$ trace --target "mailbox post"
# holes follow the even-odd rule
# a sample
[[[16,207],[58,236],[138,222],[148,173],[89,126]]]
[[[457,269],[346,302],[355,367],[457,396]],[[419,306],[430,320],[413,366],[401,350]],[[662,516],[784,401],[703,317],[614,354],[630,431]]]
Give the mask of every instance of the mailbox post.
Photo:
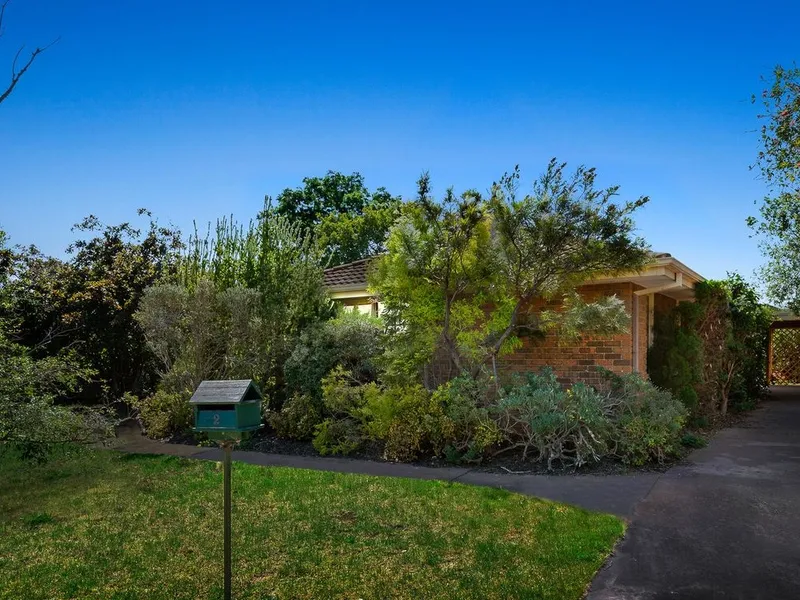
[[[235,443],[250,435],[261,427],[261,393],[251,380],[227,380],[207,381],[201,382],[190,401],[194,410],[195,431],[207,433],[210,439],[216,440],[223,451],[224,483],[224,600],[231,600],[231,577],[232,573],[231,548],[231,452]]]

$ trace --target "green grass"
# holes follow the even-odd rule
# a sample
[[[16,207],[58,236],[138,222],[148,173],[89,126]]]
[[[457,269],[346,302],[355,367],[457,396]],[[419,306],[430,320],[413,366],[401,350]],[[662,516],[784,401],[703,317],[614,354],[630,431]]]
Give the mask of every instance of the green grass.
[[[234,462],[233,483],[234,598],[239,599],[286,598],[414,598],[547,598],[563,600],[580,597],[625,527],[617,518],[494,489],[436,482],[250,466]],[[108,451],[81,450],[38,467],[22,463],[8,451],[0,455],[0,590],[1,599],[214,599],[222,597],[222,476],[220,464],[158,456],[125,455]]]

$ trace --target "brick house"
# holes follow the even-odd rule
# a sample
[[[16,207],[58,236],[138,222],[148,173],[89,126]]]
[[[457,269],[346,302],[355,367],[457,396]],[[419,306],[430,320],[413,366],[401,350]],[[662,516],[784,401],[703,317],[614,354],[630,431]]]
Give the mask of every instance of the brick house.
[[[693,301],[694,286],[704,278],[668,253],[654,253],[652,263],[641,272],[615,277],[602,277],[588,281],[577,290],[583,298],[590,301],[603,296],[615,295],[623,301],[630,318],[628,333],[605,338],[588,337],[576,342],[562,342],[555,333],[548,334],[542,339],[523,338],[523,346],[515,352],[502,358],[500,369],[502,373],[537,371],[544,366],[552,366],[563,383],[581,381],[595,384],[600,380],[595,367],[601,366],[620,373],[636,371],[646,373],[647,350],[653,340],[653,326],[657,315],[668,311],[680,301]],[[325,270],[325,285],[332,299],[363,313],[377,315],[381,313],[381,302],[368,290],[367,277],[371,259],[364,259]],[[533,308],[545,308],[543,301]]]

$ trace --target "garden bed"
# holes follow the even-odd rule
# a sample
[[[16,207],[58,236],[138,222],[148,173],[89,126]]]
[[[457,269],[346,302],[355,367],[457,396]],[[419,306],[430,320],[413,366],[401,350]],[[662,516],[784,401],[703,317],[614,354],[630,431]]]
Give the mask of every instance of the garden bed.
[[[536,462],[523,459],[521,452],[505,452],[478,462],[451,463],[440,457],[428,457],[408,463],[414,465],[435,468],[467,467],[476,471],[511,474],[536,474],[560,476],[565,475],[615,475],[641,473],[664,472],[682,461],[693,449],[683,446],[679,454],[660,463],[650,462],[639,466],[627,465],[617,460],[606,458],[598,462],[586,464],[578,468],[565,465],[557,465],[549,471],[545,461]],[[320,455],[311,442],[287,439],[279,437],[273,432],[267,431],[239,444],[239,449],[279,455],[327,458]],[[338,459],[367,460],[379,462],[397,462],[384,459],[382,444],[369,442],[357,451],[345,456],[337,456]],[[191,433],[170,437],[165,443],[192,445],[208,444],[212,447],[217,447],[213,443],[201,441]],[[710,434],[714,430],[706,429],[703,434]]]

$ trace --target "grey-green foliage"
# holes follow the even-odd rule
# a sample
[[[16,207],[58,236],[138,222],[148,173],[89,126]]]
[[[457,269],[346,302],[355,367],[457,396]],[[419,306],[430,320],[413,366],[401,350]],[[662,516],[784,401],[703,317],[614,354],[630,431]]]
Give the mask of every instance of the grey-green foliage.
[[[552,369],[545,368],[539,374],[529,373],[525,381],[509,386],[501,396],[494,411],[503,437],[503,450],[522,449],[524,458],[546,460],[549,468],[555,463],[578,466],[598,461],[605,457],[615,457],[626,463],[639,465],[652,460],[662,461],[677,450],[687,413],[682,403],[666,391],[658,388],[636,373],[617,375],[605,370],[607,384],[597,389],[578,383],[566,388],[559,383]]]
[[[196,233],[190,239],[178,269],[180,284],[192,290],[203,281],[210,281],[217,290],[246,288],[259,293],[256,317],[261,320],[258,329],[263,333],[261,349],[268,362],[262,383],[272,399],[283,398],[283,365],[290,353],[297,335],[307,326],[331,316],[333,307],[323,287],[323,265],[326,257],[313,241],[308,231],[286,217],[278,215],[265,204],[265,209],[246,227],[228,219],[219,220],[214,235],[209,232],[203,239]],[[254,359],[243,347],[231,356],[235,361],[243,360],[250,365]],[[235,301],[249,308],[254,299],[252,295],[248,298],[240,297]]]
[[[608,336],[617,335],[629,331],[630,316],[626,310],[624,301],[615,295],[600,298],[592,302],[586,302],[576,291],[565,296],[562,310],[556,311],[545,310],[539,316],[542,329],[546,331],[556,331],[565,339],[575,340],[585,335]]]
[[[203,280],[211,281],[219,289],[242,287],[258,290],[261,294],[266,318],[281,324],[278,329],[294,332],[321,315],[327,316],[330,304],[323,288],[324,253],[316,246],[307,230],[283,216],[275,214],[267,204],[259,216],[246,227],[231,218],[218,220],[214,235],[209,230],[203,239],[196,231],[190,238],[180,262],[178,272],[179,282],[190,289]],[[273,311],[275,318],[270,318],[269,311]]]
[[[552,369],[546,368],[540,374],[528,373],[525,382],[518,382],[506,389],[498,401],[496,409],[506,448],[520,448],[524,458],[530,458],[535,461],[546,460],[549,469],[556,462],[577,466],[597,461],[607,454],[611,430],[612,405],[605,397],[592,388],[580,383],[565,390],[558,381]]]
[[[320,399],[322,391],[321,382],[335,367],[343,367],[357,382],[366,383],[377,380],[378,370],[376,363],[383,351],[383,324],[380,319],[352,312],[344,312],[333,319],[308,328],[300,336],[285,364],[284,370],[288,392],[298,392]]]
[[[259,385],[269,387],[272,366],[275,360],[270,351],[269,340],[261,313],[261,297],[259,291],[237,287],[219,290],[209,281],[199,281],[193,289],[171,284],[153,286],[147,290],[135,317],[144,332],[148,344],[160,362],[162,379],[157,394],[133,402],[148,426],[148,431],[159,438],[186,425],[186,402],[201,381],[208,379],[254,379]]]
[[[675,452],[680,444],[681,434],[688,412],[683,403],[674,397],[666,390],[657,387],[637,373],[620,375],[605,371],[608,387],[606,392],[613,408],[613,436],[611,446],[612,453],[626,463],[640,465],[652,460],[660,462]]]

